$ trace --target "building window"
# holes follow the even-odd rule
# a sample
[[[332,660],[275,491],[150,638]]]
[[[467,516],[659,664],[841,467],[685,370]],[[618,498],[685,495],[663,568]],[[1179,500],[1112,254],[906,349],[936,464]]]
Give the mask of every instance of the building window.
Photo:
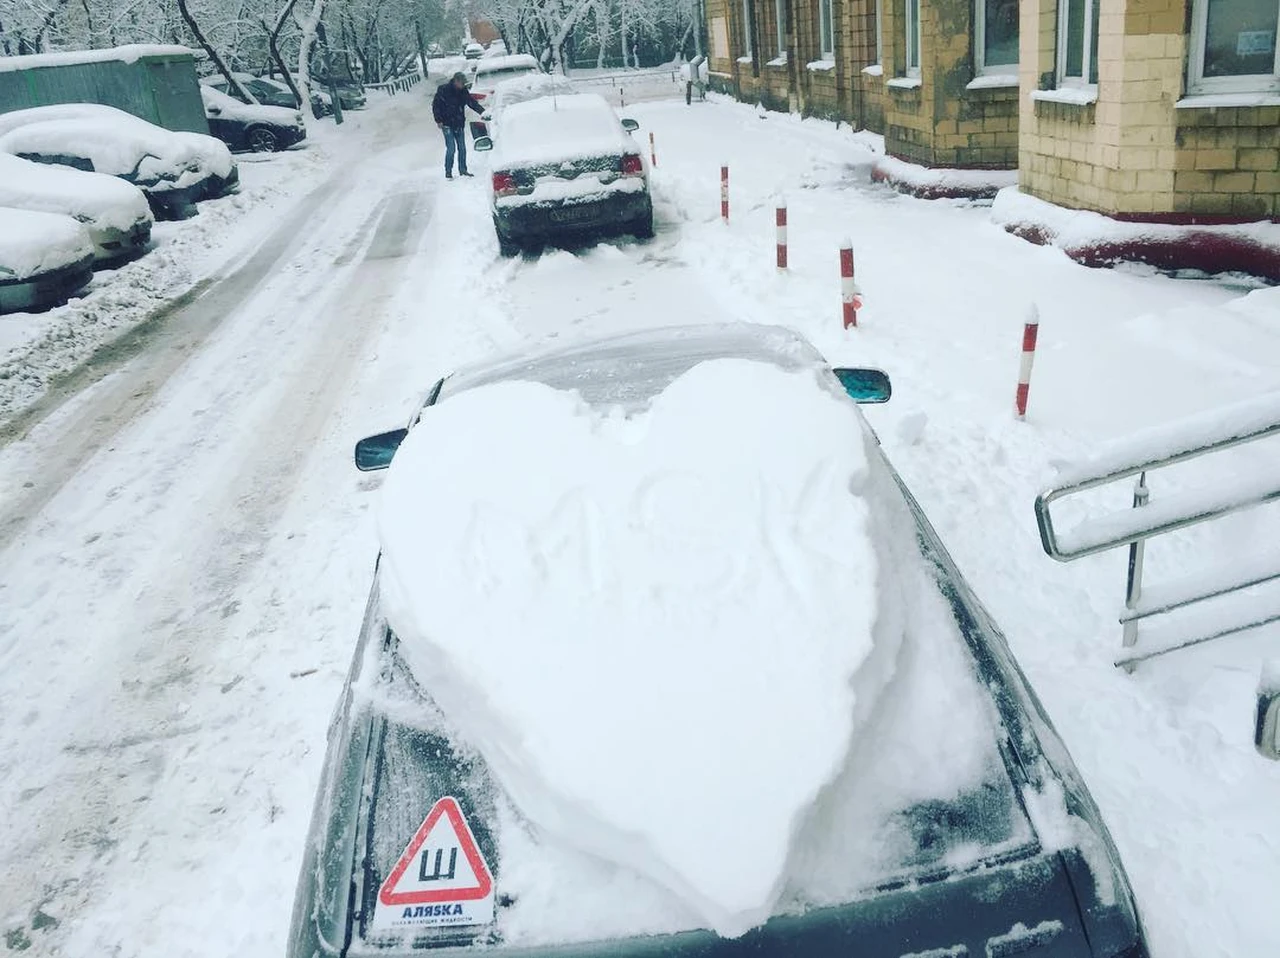
[[[819,34],[821,58],[825,60],[834,59],[834,35],[833,12],[833,0],[819,0]]]
[[[751,0],[742,0],[742,59],[750,60],[754,54],[753,45]]]
[[[779,59],[787,56],[786,35],[786,25],[787,21],[786,0],[775,0],[775,12],[777,27],[777,47]]]
[[[1098,42],[1098,23],[1097,0],[1059,0],[1059,30],[1058,77],[1060,86],[1096,86],[1098,76],[1096,51]]]
[[[976,25],[975,48],[977,56],[976,73],[981,74],[1010,74],[1017,73],[1019,36],[1019,9],[1018,0],[977,0],[975,21]]]
[[[1194,0],[1189,70],[1191,92],[1209,93],[1280,91],[1280,55],[1277,48],[1277,28],[1280,21],[1280,4],[1275,0]]]
[[[906,65],[906,76],[911,77],[920,77],[920,0],[905,0]]]

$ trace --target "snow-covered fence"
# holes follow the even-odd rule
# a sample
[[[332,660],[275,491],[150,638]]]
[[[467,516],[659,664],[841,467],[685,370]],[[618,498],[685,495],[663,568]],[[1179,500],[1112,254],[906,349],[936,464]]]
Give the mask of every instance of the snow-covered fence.
[[[1270,470],[1244,473],[1209,487],[1173,494],[1153,504],[1149,503],[1148,472],[1280,434],[1280,392],[1253,400],[1219,409],[1129,438],[1074,468],[1063,471],[1056,485],[1037,496],[1035,510],[1044,552],[1063,562],[1130,545],[1122,639],[1124,649],[1115,664],[1129,669],[1141,661],[1280,620],[1280,596],[1237,595],[1247,589],[1280,580],[1280,551],[1249,559],[1238,558],[1228,566],[1208,570],[1145,592],[1142,580],[1145,540],[1280,499],[1280,477]],[[1131,509],[1086,518],[1061,532],[1055,527],[1050,506],[1063,498],[1137,475],[1138,479]],[[1137,647],[1139,622],[1233,595],[1237,601],[1179,629],[1167,629]]]
[[[568,77],[574,87],[584,92],[598,93],[618,107],[637,102],[679,98],[684,96],[684,83],[680,78],[678,68],[665,67],[646,70],[632,70],[609,72],[585,71],[575,71]]]
[[[365,89],[384,92],[392,96],[411,89],[423,80],[422,74],[418,72],[413,72],[387,82],[365,84]]]

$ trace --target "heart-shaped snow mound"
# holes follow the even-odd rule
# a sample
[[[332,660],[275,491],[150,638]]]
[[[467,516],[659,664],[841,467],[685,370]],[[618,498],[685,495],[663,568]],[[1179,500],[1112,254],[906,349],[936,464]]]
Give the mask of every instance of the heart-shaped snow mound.
[[[855,705],[881,683],[857,678],[873,649],[878,600],[876,550],[869,531],[868,504],[855,492],[867,467],[867,443],[853,408],[810,370],[793,373],[743,359],[703,362],[675,381],[640,414],[592,410],[576,395],[529,382],[507,382],[463,392],[430,409],[399,450],[384,487],[381,517],[383,600],[406,661],[530,821],[553,837],[636,869],[673,890],[721,934],[737,935],[768,918],[782,889],[789,846],[799,818],[839,769],[851,743]]]

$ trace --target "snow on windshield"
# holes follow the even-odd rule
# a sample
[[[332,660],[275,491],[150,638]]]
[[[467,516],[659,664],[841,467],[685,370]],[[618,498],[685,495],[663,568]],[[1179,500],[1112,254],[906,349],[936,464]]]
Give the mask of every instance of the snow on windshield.
[[[513,105],[503,111],[501,134],[496,139],[493,163],[495,168],[512,162],[547,163],[584,156],[618,154],[637,151],[636,146],[625,133],[611,107],[598,94],[577,94],[569,96],[537,99]]]
[[[591,408],[577,394],[530,382],[502,382],[458,394],[429,411],[403,444],[388,475],[382,501],[383,598],[403,656],[529,821],[555,840],[631,869],[677,895],[707,928],[736,936],[769,917],[783,892],[793,837],[820,792],[838,776],[857,730],[892,669],[902,630],[891,576],[878,564],[868,501],[856,492],[867,477],[869,449],[855,409],[807,369],[791,372],[746,359],[718,359],[699,364],[666,387],[643,412]]]
[[[102,174],[75,171],[56,166],[31,162],[14,156],[0,154],[0,205],[84,217],[98,229],[129,230],[140,221],[150,221],[151,214],[145,197],[139,189],[115,177]]]

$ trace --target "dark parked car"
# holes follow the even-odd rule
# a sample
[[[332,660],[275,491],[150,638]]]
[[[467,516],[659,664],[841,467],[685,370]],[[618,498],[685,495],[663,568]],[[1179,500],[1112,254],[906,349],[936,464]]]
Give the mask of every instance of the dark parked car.
[[[810,846],[835,848],[827,867],[838,873],[868,874],[862,857],[845,857],[832,833],[853,830],[879,850],[873,878],[820,903],[786,900],[770,920],[735,939],[697,930],[533,945],[504,942],[505,921],[523,905],[504,888],[502,848],[532,840],[474,748],[452,737],[449,722],[406,665],[382,610],[378,570],[349,677],[329,729],[329,746],[295,899],[289,958],[323,955],[403,956],[475,946],[494,956],[606,958],[856,958],[1039,956],[1046,958],[1147,958],[1147,947],[1128,880],[1095,803],[994,622],[972,592],[863,419],[870,464],[866,480],[887,523],[902,533],[877,561],[922,569],[913,612],[932,624],[908,636],[901,668],[923,676],[929,693],[895,710],[878,728],[884,747],[866,749],[853,774],[860,786],[829,815],[814,817]],[[735,358],[813,374],[859,403],[888,399],[888,378],[877,370],[832,370],[810,344],[788,330],[740,324],[647,331],[459,371],[435,384],[409,428],[438,405],[472,388],[516,379],[576,392],[590,405],[644,405],[676,378],[706,359]],[[905,733],[979,743],[986,757],[958,795],[942,785],[922,786],[905,802],[883,800],[884,787],[917,776],[895,746]],[[442,818],[449,817],[474,898],[486,895],[486,905],[470,913],[470,899],[432,889],[401,909],[395,894],[410,859],[419,888],[438,889],[454,874],[454,858],[416,861],[415,852]],[[409,429],[400,429],[358,442],[355,459],[361,469],[386,468]],[[378,925],[379,908],[411,927],[395,936]],[[575,903],[550,893],[535,897],[575,915]],[[918,728],[921,701],[931,727]],[[971,694],[974,709],[952,707]]]
[[[234,78],[249,92],[259,105],[279,107],[292,110],[299,109],[299,101],[287,84],[274,78],[258,77],[245,73],[233,73]],[[332,105],[327,95],[313,88],[310,94],[312,114],[318,118],[332,112]],[[200,80],[202,86],[210,87],[235,99],[241,100],[238,94],[231,90],[225,78],[218,74]]]
[[[306,139],[306,129],[300,112],[284,108],[243,103],[208,86],[202,86],[201,92],[211,133],[234,151],[273,152],[285,149]]]
[[[653,208],[650,194],[648,161],[629,133],[639,126],[631,119],[619,119],[607,101],[599,94],[577,94],[524,101],[503,109],[497,138],[482,137],[474,142],[476,151],[491,151],[491,213],[501,252],[511,256],[526,247],[602,234],[630,233],[642,239],[653,236]]]

